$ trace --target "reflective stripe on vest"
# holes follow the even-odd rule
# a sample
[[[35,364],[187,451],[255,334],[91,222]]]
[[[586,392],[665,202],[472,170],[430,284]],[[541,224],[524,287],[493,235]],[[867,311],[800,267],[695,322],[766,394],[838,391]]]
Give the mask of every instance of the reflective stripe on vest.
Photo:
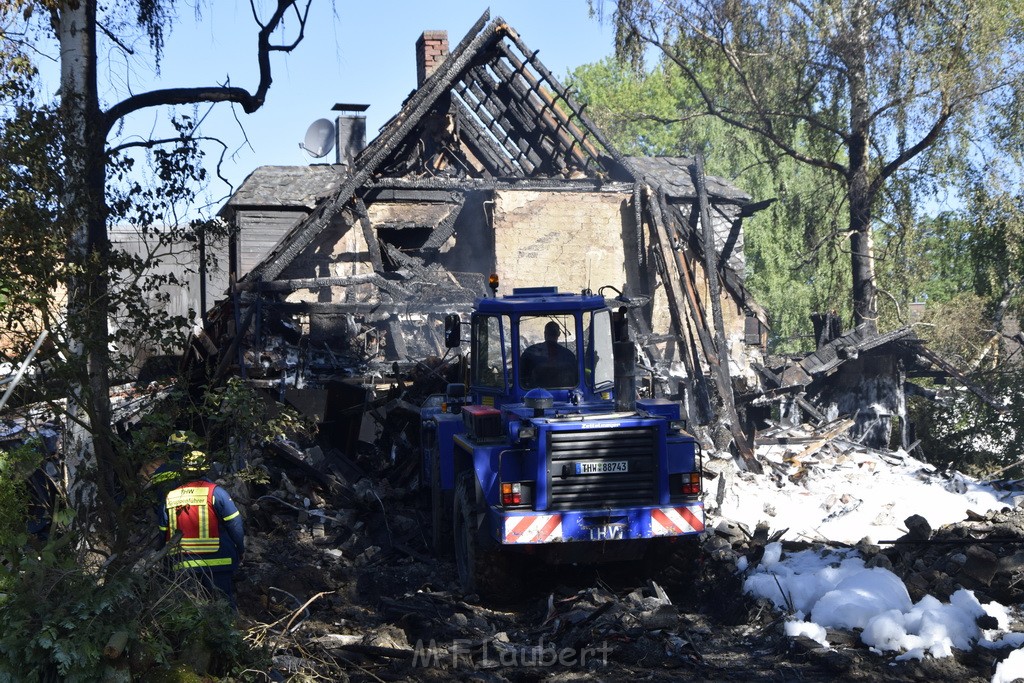
[[[179,543],[181,551],[196,554],[205,554],[216,553],[220,546],[218,521],[213,506],[213,493],[216,485],[210,482],[193,481],[168,493],[166,503],[168,518],[168,539],[180,530],[183,535]]]
[[[184,560],[173,564],[173,569],[176,570],[230,565],[232,562],[231,558],[223,557],[224,558],[201,559],[194,559]]]

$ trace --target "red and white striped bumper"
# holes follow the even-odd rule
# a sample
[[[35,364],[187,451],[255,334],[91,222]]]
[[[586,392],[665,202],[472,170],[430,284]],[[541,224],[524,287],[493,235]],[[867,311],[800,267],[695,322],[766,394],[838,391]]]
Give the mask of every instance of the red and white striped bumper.
[[[545,543],[562,541],[562,514],[541,514],[515,517],[509,517],[504,520],[504,544],[514,544]]]
[[[636,539],[699,534],[704,531],[704,512],[702,503],[693,503],[680,506],[618,510],[567,512],[546,514],[509,514],[501,520],[501,543],[506,544],[537,544],[576,541],[602,541]]]
[[[704,528],[703,506],[682,506],[680,507],[658,508],[651,510],[651,536],[672,536],[702,532]]]

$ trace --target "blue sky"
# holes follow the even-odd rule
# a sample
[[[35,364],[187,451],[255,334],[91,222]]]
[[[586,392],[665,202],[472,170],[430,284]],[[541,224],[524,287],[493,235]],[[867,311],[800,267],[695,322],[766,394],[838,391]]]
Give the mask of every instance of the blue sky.
[[[305,40],[293,53],[273,56],[274,81],[266,105],[252,116],[235,109],[244,133],[228,105],[218,103],[205,115],[203,131],[227,142],[231,155],[222,172],[236,186],[256,167],[269,164],[292,165],[316,162],[298,147],[310,123],[319,118],[332,117],[331,107],[338,102],[369,104],[366,133],[371,140],[381,126],[399,110],[401,103],[416,86],[415,42],[424,30],[447,30],[453,48],[489,6],[492,18],[502,16],[559,79],[577,65],[600,60],[612,51],[613,29],[606,20],[604,26],[590,16],[587,0],[495,0],[489,3],[466,0],[384,0],[364,2],[314,0]],[[202,8],[202,15],[197,21],[188,9],[183,10],[168,37],[159,78],[145,60],[127,65],[116,53],[100,70],[113,76],[104,95],[108,105],[129,88],[136,92],[161,87],[208,85],[226,81],[250,89],[256,87],[255,28],[246,0],[219,0]],[[124,133],[146,135],[154,128],[159,130],[168,116],[164,110],[138,113],[125,123]],[[222,185],[209,189],[214,205],[228,190]]]

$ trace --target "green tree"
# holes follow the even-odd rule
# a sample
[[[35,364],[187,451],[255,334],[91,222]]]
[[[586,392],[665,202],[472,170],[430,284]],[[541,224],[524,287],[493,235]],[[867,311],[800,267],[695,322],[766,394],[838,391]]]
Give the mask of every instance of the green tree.
[[[51,3],[16,0],[0,4],[0,21],[11,44],[27,46],[41,54],[54,47],[60,51],[60,98],[49,110],[34,100],[31,108],[44,119],[59,177],[53,183],[30,172],[40,164],[26,162],[23,175],[46,197],[22,197],[22,217],[9,211],[3,218],[16,221],[5,226],[5,234],[39,234],[25,228],[50,223],[52,232],[60,238],[58,250],[66,265],[55,270],[67,291],[66,317],[44,321],[48,325],[63,324],[60,336],[74,380],[70,383],[67,422],[77,442],[65,451],[65,462],[75,486],[75,507],[99,512],[99,520],[82,515],[83,523],[95,523],[114,532],[112,495],[129,475],[117,455],[120,447],[111,430],[110,384],[113,367],[109,322],[112,312],[131,310],[130,288],[117,293],[111,286],[112,276],[133,265],[115,252],[108,238],[108,226],[132,214],[140,226],[159,215],[161,205],[180,197],[191,181],[201,180],[201,171],[195,170],[197,133],[195,125],[179,117],[178,135],[112,147],[107,144],[112,131],[133,114],[146,109],[221,102],[235,103],[248,114],[262,107],[272,82],[271,58],[274,53],[292,51],[302,40],[310,2],[275,0],[265,12],[252,0],[252,13],[258,24],[254,53],[259,66],[259,81],[252,90],[229,85],[172,88],[132,93],[108,105],[98,93],[117,93],[116,84],[104,80],[96,56],[107,51],[128,51],[140,33],[146,38],[154,65],[160,63],[165,33],[173,22],[173,0],[135,0],[129,3],[102,4],[94,0],[59,0]],[[131,179],[129,148],[148,151],[167,182],[145,198]],[[16,121],[30,121],[29,103],[21,102],[4,124],[9,131]],[[286,17],[291,23],[291,36],[283,34]],[[55,213],[41,221],[44,209]],[[31,135],[26,131],[23,142],[28,146]]]
[[[736,129],[699,111],[700,93],[671,61],[663,58],[649,70],[636,69],[613,59],[578,67],[570,73],[568,81],[590,116],[623,153],[642,155],[691,155],[699,150],[707,156],[709,173],[729,178],[757,200],[778,199],[745,221],[746,282],[772,318],[772,342],[779,350],[794,351],[813,346],[809,313],[816,310],[847,310],[849,299],[848,263],[837,238],[843,231],[833,218],[842,193],[827,173],[798,163],[766,145],[751,132]]]
[[[900,208],[896,190],[911,194],[901,202],[905,211],[918,205],[917,197],[933,189],[921,174],[940,150],[993,128],[983,116],[1021,90],[1023,61],[1021,53],[1022,8],[1018,3],[975,0],[941,0],[927,3],[886,0],[816,0],[810,3],[763,0],[617,0],[614,11],[617,55],[639,61],[650,46],[675,64],[700,95],[699,111],[758,137],[763,143],[795,161],[827,172],[842,189],[842,215],[834,220],[848,239],[854,322],[875,325],[878,313],[874,227],[882,215],[895,231],[904,227],[892,207]]]
[[[629,155],[650,156],[682,154],[687,144],[698,146],[710,142],[703,138],[689,139],[685,132],[690,133],[680,115],[683,103],[691,98],[685,82],[662,62],[648,72],[639,72],[612,58],[606,58],[600,62],[579,66],[569,74],[567,85],[575,91],[581,103],[586,105],[588,115],[622,152]],[[714,163],[714,155],[709,155],[709,163]]]

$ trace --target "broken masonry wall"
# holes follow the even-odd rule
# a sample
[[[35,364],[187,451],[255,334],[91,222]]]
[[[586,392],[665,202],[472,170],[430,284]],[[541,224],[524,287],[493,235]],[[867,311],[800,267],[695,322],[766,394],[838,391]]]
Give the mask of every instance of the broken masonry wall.
[[[502,283],[501,292],[509,293],[516,287],[557,286],[560,291],[578,293],[588,287],[596,293],[602,285],[611,285],[622,291],[627,287],[623,240],[623,204],[631,201],[632,194],[620,192],[575,192],[499,191],[495,193],[493,218],[496,266]]]

